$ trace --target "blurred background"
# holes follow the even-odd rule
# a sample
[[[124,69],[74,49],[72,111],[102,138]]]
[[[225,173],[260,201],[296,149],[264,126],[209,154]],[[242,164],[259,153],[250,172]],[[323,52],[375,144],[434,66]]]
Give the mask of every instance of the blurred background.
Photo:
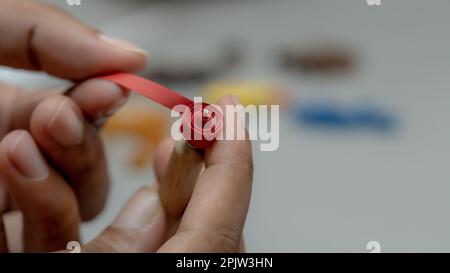
[[[254,142],[255,177],[252,201],[245,232],[248,251],[254,252],[368,252],[366,246],[369,241],[379,241],[382,252],[450,252],[450,71],[449,0],[382,0],[382,6],[369,6],[365,0],[251,0],[157,1],[81,0],[81,6],[69,6],[65,0],[45,0],[66,10],[85,22],[111,35],[130,40],[149,51],[150,61],[142,75],[160,82],[188,96],[203,95],[205,100],[212,101],[225,92],[240,95],[244,103],[259,104],[280,104],[280,146],[275,152],[260,152],[258,142]],[[140,186],[154,183],[151,163],[154,146],[169,133],[169,112],[134,95],[129,104],[108,123],[104,133],[112,177],[112,184],[108,206],[98,219],[83,225],[82,233],[85,240],[92,239],[112,220],[129,196]],[[28,88],[54,87],[68,84],[46,76],[0,68],[0,79]]]

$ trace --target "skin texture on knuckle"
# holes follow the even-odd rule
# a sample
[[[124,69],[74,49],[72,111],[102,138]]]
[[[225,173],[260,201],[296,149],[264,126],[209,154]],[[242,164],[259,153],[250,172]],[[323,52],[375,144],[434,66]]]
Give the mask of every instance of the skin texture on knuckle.
[[[177,232],[176,236],[184,238],[187,243],[184,247],[173,249],[176,252],[201,252],[208,253],[206,252],[215,253],[234,253],[239,252],[240,240],[236,238],[240,238],[240,234],[235,229],[230,226],[225,225],[221,228],[213,231],[207,230],[203,230],[189,227],[185,226],[181,226]]]
[[[252,152],[251,146],[249,141],[244,141],[248,143],[236,149],[222,149],[209,152],[206,156],[206,168],[216,165],[221,165],[226,166],[233,170],[236,168],[246,173],[249,178],[253,177],[253,168],[254,170]],[[232,142],[235,140],[230,140],[228,141]]]
[[[248,160],[250,161],[245,161],[240,163],[240,168],[239,168],[242,173],[242,176],[248,178],[250,183],[253,179],[254,169],[254,164],[252,160]]]
[[[216,167],[220,167],[225,171],[230,171],[235,174],[233,180],[237,180],[238,183],[244,182],[248,184],[252,183],[253,174],[254,170],[254,166],[253,161],[241,161],[239,162],[227,162],[221,163],[216,165]],[[210,167],[214,167],[214,164],[213,166]]]
[[[239,234],[233,229],[229,227],[225,226],[224,227],[214,232],[210,235],[209,236],[211,239],[211,245],[214,252],[233,253],[238,252],[240,244],[240,240],[236,238],[240,238],[240,232]]]
[[[113,227],[109,227],[103,231],[100,236],[95,239],[89,243],[85,245],[83,252],[90,253],[105,253],[134,252],[133,245],[137,243],[138,235],[135,231],[131,230],[122,229]]]

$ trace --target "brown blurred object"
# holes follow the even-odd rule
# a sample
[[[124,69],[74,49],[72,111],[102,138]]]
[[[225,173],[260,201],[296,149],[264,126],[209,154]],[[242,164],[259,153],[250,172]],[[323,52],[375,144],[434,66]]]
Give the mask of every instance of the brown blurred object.
[[[160,143],[167,133],[168,123],[168,118],[162,112],[143,106],[132,105],[115,114],[104,126],[103,131],[107,136],[120,135],[131,135],[143,141],[138,141],[130,159],[130,164],[136,168],[141,168],[149,166],[155,149],[158,143]]]
[[[323,73],[346,72],[352,70],[355,64],[354,55],[351,51],[336,47],[316,47],[318,48],[310,49],[296,48],[287,50],[282,53],[282,66],[288,69],[299,70],[305,73]]]
[[[161,83],[178,83],[205,82],[226,71],[236,66],[241,61],[241,54],[240,49],[235,46],[230,46],[221,51],[221,54],[206,62],[203,59],[201,62],[193,61],[188,58],[181,60],[166,60],[160,64],[154,63],[150,69],[144,73],[144,76]]]

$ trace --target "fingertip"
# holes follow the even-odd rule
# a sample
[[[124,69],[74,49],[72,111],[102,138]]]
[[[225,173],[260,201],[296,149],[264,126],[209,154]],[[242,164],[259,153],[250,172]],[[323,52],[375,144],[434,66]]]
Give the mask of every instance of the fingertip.
[[[220,133],[220,137],[212,147],[212,148],[206,151],[205,159],[206,167],[216,163],[220,163],[224,162],[229,163],[235,163],[242,162],[243,164],[252,163],[252,152],[251,143],[245,124],[245,108],[241,105],[239,97],[234,95],[226,95],[217,100],[217,105],[222,108],[223,116],[223,128]]]
[[[8,134],[3,137],[0,143],[0,154],[2,158],[7,159],[11,150],[16,144],[19,139],[25,134],[27,133],[26,130],[15,130],[8,133]]]
[[[18,131],[13,131],[8,134],[1,139],[0,144],[0,171],[2,182],[4,186],[8,187],[9,177],[10,177],[13,170],[11,162],[9,158],[9,151],[11,147],[21,135],[21,130],[16,130]]]
[[[157,187],[151,187],[145,186],[140,188],[135,192],[122,209],[119,214],[111,225],[112,227],[124,229],[136,229],[143,228],[152,223],[152,222],[155,217],[159,217],[158,213],[159,214],[162,210],[161,202],[160,201]]]
[[[49,175],[49,168],[31,135],[25,130],[14,130],[3,138],[0,144],[0,169],[5,177],[6,176],[5,183],[10,180],[19,181],[44,181]]]
[[[98,37],[100,40],[108,46],[117,50],[125,51],[130,54],[134,54],[138,56],[141,60],[145,60],[145,62],[148,58],[148,52],[145,50],[128,41],[114,37],[104,34],[100,33]]]
[[[222,97],[217,101],[217,105],[221,106],[223,111],[226,107],[228,105],[234,105],[239,104],[235,101],[240,99],[236,96],[231,94],[227,94]],[[223,112],[225,112],[224,110]]]
[[[143,49],[127,41],[109,36],[98,32],[96,36],[97,41],[96,46],[99,47],[95,49],[98,54],[98,62],[97,73],[99,74],[107,72],[120,71],[125,72],[136,73],[142,70],[146,67],[148,60],[148,53]]]
[[[51,142],[63,147],[75,146],[81,143],[85,134],[84,118],[79,108],[70,98],[60,95],[56,95],[45,99],[36,107],[31,116],[30,125],[33,136],[35,136],[40,144],[46,145]]]
[[[17,176],[19,175],[15,169],[11,160],[11,152],[12,148],[16,146],[17,142],[21,139],[26,132],[25,130],[14,130],[3,137],[0,143],[0,171],[5,180],[3,182],[6,186],[10,180],[9,177],[13,176]]]
[[[127,202],[111,225],[107,228],[95,239],[86,245],[84,249],[88,252],[154,252],[163,244],[165,225],[165,214],[160,202],[157,187],[140,187]]]
[[[75,194],[79,201],[79,208],[83,220],[91,220],[103,209],[106,201],[108,191],[109,177],[102,145],[99,137],[95,128],[84,119],[84,116],[77,104],[71,98],[64,96],[58,95],[47,98],[37,106],[32,115],[31,122],[31,130],[33,135],[41,148],[47,157],[52,163],[65,177],[72,187]]]
[[[103,118],[108,117],[115,113],[128,99],[130,92],[129,90],[125,89],[110,81],[99,79],[90,79],[74,87],[67,95],[74,100],[74,101],[80,108],[89,121],[93,121],[94,122]]]

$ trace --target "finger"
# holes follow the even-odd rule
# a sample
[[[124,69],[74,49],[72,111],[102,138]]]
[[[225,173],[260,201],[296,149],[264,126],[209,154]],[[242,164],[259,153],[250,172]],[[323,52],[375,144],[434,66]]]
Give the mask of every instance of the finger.
[[[250,140],[218,140],[212,148],[207,151],[205,159],[205,169],[199,178],[190,201],[181,222],[177,234],[163,246],[162,251],[205,251],[234,252],[238,250],[251,196],[253,165]],[[235,97],[226,96],[220,100],[219,105],[225,110],[226,105],[237,105],[240,101]],[[245,131],[244,122],[235,115],[224,115],[225,123],[231,118],[235,119],[234,130],[241,129]],[[224,126],[224,133],[227,134],[228,127]]]
[[[29,122],[32,111],[41,100],[52,94],[49,92],[37,92],[29,93],[12,86],[6,85],[0,85],[0,126],[3,130],[0,130],[0,136],[4,135],[8,132],[15,129],[29,129]]]
[[[23,69],[42,70],[54,76],[72,80],[81,79],[94,75],[111,71],[136,71],[142,69],[146,63],[147,55],[144,51],[129,43],[100,34],[96,31],[84,25],[63,11],[56,8],[33,1],[15,0],[3,0],[0,12],[0,37],[3,37],[0,46],[0,64]]]
[[[164,140],[157,146],[157,147],[155,151],[154,158],[154,170],[158,183],[162,179],[166,171],[172,151],[175,144],[175,142],[172,138],[168,138]]]
[[[160,247],[163,242],[164,229],[165,223],[164,213],[159,200],[158,190],[154,187],[142,187],[131,197],[112,224],[95,239],[83,248],[83,252],[154,252]]]
[[[4,84],[0,82],[0,139],[4,135],[10,130],[12,122],[11,119],[12,114],[14,111],[14,105],[17,100],[17,95],[18,93],[16,89],[8,85]]]
[[[23,215],[21,211],[17,210],[13,210],[9,211],[3,215],[3,222],[7,248],[7,252],[12,253],[24,253],[23,226]]]
[[[88,121],[99,125],[105,122],[107,118],[114,114],[119,108],[125,104],[129,96],[129,91],[118,86],[110,81],[97,79],[93,79],[84,82],[72,88],[66,95],[70,97],[79,107]]]
[[[100,122],[113,113],[127,100],[128,92],[120,88],[116,85],[108,81],[96,80],[89,80],[74,87],[69,94],[79,106],[84,116],[93,122]],[[90,169],[87,162],[84,164],[63,164],[63,169],[67,170],[68,175],[78,181],[86,181],[79,183],[74,183],[76,189],[82,205],[83,219],[88,220],[95,216],[103,207],[108,186],[108,181],[105,167],[102,175],[103,153],[101,146],[95,144],[93,148],[85,147],[89,150],[77,162],[83,161],[89,155],[97,155],[100,159],[86,175],[89,179],[80,178],[73,172],[85,168]],[[5,103],[0,109],[2,113],[0,118],[4,119],[3,124],[9,125],[1,131],[5,131],[16,129],[29,129],[30,121],[31,116],[36,109],[38,105],[55,95],[49,92],[30,93],[22,92],[12,87],[3,86],[2,90],[0,103]],[[60,164],[63,157],[62,163],[70,161],[65,156],[67,153],[56,155],[56,151],[62,150],[58,145],[54,145],[49,148],[51,141],[47,141],[49,134],[42,134],[38,133],[36,137],[40,145],[46,145],[45,147],[51,154],[50,156]],[[55,144],[63,144],[64,149],[74,149],[73,144],[70,137],[76,136],[73,131],[68,131],[66,126],[54,126],[53,131],[58,130],[57,135],[64,142]],[[38,127],[43,127],[43,123],[50,122],[48,115],[52,110],[55,114],[58,108],[53,101],[53,106],[43,110],[48,114],[43,120],[37,113]],[[86,139],[83,143],[100,142],[96,133],[92,132],[86,134]],[[63,120],[63,125],[74,124]],[[45,108],[49,105],[47,102],[39,108]],[[94,189],[86,189],[90,184]],[[80,150],[79,146],[74,150]],[[53,123],[58,123],[57,119]],[[69,147],[64,146],[69,144]]]
[[[79,107],[88,121],[94,123],[104,122],[104,120],[116,112],[127,100],[129,96],[129,91],[124,89],[109,81],[95,79],[91,79],[74,86],[66,95],[70,97]],[[40,102],[50,96],[56,93],[47,91],[33,92],[26,92],[11,86],[1,85],[0,96],[0,136],[11,129],[28,129],[32,112]]]
[[[4,188],[1,176],[0,174],[0,253],[8,252],[7,251],[6,236],[5,234],[3,220],[3,215],[7,210],[8,198],[6,190]]]
[[[30,124],[32,134],[39,146],[52,163],[61,172],[72,187],[78,199],[82,218],[88,220],[96,216],[102,209],[106,201],[109,182],[109,178],[102,144],[96,129],[90,124],[85,121],[83,115],[78,107],[70,98],[60,95],[56,95],[47,98],[40,103],[33,112]]]
[[[48,166],[31,136],[26,130],[16,130],[4,137],[0,144],[0,170],[6,188],[23,214],[25,250],[30,252],[53,251],[62,248],[69,241],[78,239],[78,229],[80,218],[75,197],[71,189],[57,173]]]
[[[244,238],[242,237],[240,242],[239,249],[239,253],[245,253],[246,251],[246,247]]]

